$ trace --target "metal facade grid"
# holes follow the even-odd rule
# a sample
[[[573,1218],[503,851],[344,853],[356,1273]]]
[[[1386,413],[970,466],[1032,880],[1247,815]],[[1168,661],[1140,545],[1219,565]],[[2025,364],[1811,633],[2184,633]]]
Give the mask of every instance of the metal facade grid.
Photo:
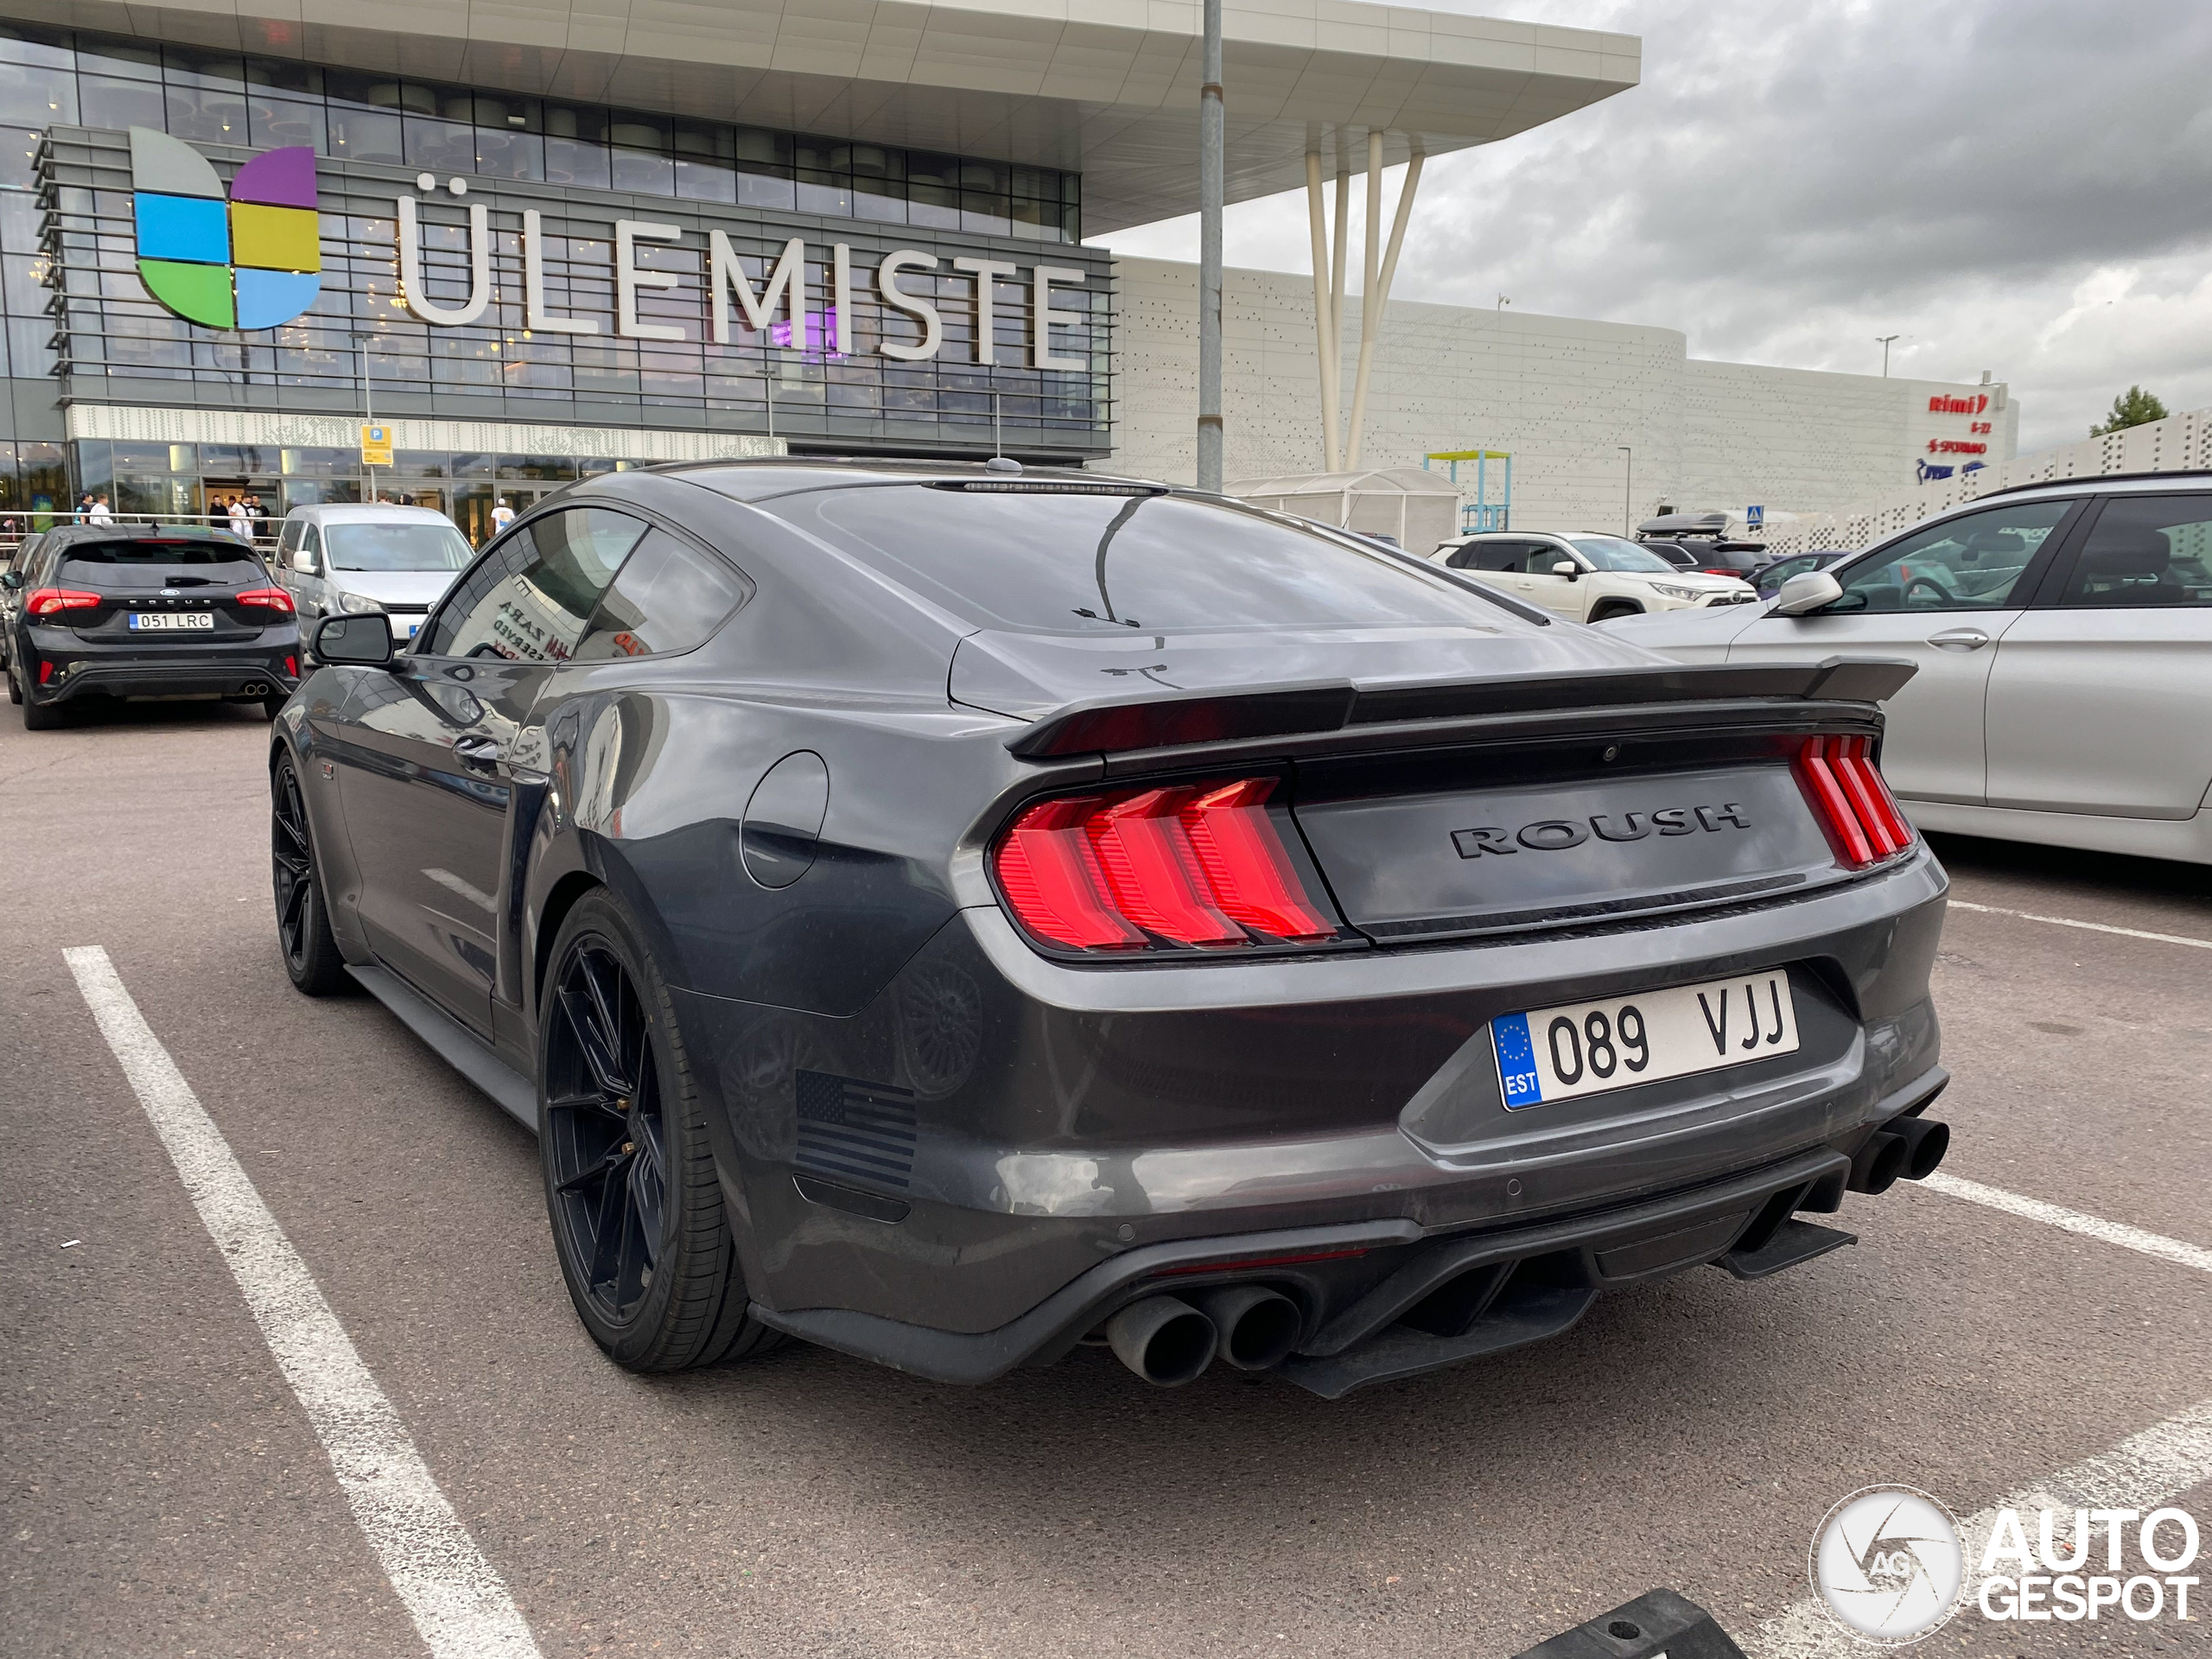
[[[369,334],[378,413],[764,432],[772,382],[779,436],[863,448],[976,448],[990,443],[994,391],[1009,448],[1084,458],[1108,452],[1111,423],[1112,260],[1103,250],[519,181],[470,178],[466,198],[419,191],[413,168],[319,159],[324,290],[300,321],[256,337],[194,329],[147,297],[136,270],[128,139],[123,132],[54,126],[37,157],[64,400],[329,413],[358,408],[360,382],[353,333]],[[963,273],[906,274],[901,286],[935,302],[944,319],[945,342],[935,360],[906,364],[876,353],[882,339],[918,339],[911,320],[886,309],[873,286],[876,262],[894,248],[1004,260],[1020,269],[994,286],[995,365],[975,364],[975,281]],[[728,344],[712,342],[706,241],[710,228],[728,234],[757,289],[789,237],[809,245],[803,339],[780,325],[756,334],[734,306]],[[429,297],[450,305],[467,291],[467,206],[489,207],[494,302],[478,324],[434,327],[407,313],[399,294],[397,200],[418,194]],[[613,240],[617,218],[677,226],[679,246],[639,245],[639,268],[676,275],[677,288],[639,291],[639,321],[682,327],[682,341],[641,340],[615,335]],[[1055,331],[1054,352],[1088,359],[1087,372],[1046,372],[1027,367],[1030,270],[1040,261],[1084,270],[1083,283],[1054,289],[1053,308],[1087,319]],[[525,207],[544,214],[548,309],[600,322],[596,335],[555,334],[525,328],[521,229]],[[850,354],[828,351],[827,260],[833,242],[851,248],[854,294]],[[253,152],[228,146],[200,145],[226,178]]]

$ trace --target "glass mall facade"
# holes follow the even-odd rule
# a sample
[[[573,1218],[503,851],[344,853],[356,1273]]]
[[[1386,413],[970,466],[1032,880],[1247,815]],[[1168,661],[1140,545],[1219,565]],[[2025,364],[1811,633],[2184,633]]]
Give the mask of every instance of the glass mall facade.
[[[372,486],[476,518],[500,495],[519,505],[567,477],[664,453],[625,435],[686,433],[709,445],[772,438],[795,450],[1095,459],[1110,448],[1112,279],[1106,254],[1080,245],[1079,178],[1026,163],[855,143],[763,126],[705,121],[77,32],[0,24],[0,279],[9,397],[0,414],[0,510],[67,506],[79,489],[108,494],[118,511],[204,512],[211,497],[249,488],[271,509],[361,490],[359,455],[331,433],[364,414],[398,423],[403,450]],[[226,178],[257,154],[296,144],[315,151],[321,288],[304,314],[273,329],[211,329],[174,314],[151,297],[137,268],[130,128],[184,139]],[[416,224],[417,293],[405,292],[402,200]],[[432,422],[446,438],[406,448],[411,423]],[[480,286],[486,302],[459,321]]]

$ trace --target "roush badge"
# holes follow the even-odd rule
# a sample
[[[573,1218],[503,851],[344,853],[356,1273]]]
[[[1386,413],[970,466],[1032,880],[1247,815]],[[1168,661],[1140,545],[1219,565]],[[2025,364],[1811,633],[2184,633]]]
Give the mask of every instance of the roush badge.
[[[1460,857],[1471,859],[1491,854],[1510,855],[1524,849],[1539,851],[1567,850],[1596,838],[1618,842],[1637,842],[1655,834],[1665,837],[1751,828],[1751,822],[1740,804],[1667,808],[1652,811],[1595,815],[1587,818],[1541,820],[1510,831],[1502,827],[1478,827],[1453,831],[1452,838]]]

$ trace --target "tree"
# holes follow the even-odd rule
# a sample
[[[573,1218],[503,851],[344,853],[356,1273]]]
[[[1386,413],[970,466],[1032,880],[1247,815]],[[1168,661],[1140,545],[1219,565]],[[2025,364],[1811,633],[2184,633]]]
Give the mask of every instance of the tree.
[[[2099,436],[2167,418],[2168,411],[2157,396],[2132,385],[2126,393],[2114,397],[2108,421],[2090,429],[2090,436]]]

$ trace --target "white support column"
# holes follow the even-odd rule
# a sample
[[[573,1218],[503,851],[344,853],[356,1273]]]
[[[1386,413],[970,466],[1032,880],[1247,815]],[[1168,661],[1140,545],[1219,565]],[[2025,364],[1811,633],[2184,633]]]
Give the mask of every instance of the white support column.
[[[1338,426],[1340,392],[1337,384],[1339,361],[1333,323],[1335,297],[1330,284],[1330,251],[1325,211],[1323,177],[1319,136],[1309,143],[1306,161],[1315,312],[1318,387],[1322,415],[1322,471],[1336,471],[1339,447]]]
[[[1370,132],[1369,138],[1370,183],[1366,226],[1367,247],[1366,289],[1363,296],[1363,332],[1356,374],[1351,419],[1345,442],[1344,470],[1353,470],[1359,465],[1373,357],[1382,330],[1385,310],[1423,165],[1424,155],[1417,144],[1413,149],[1394,217],[1386,254],[1378,263],[1376,251],[1381,219],[1381,132]]]
[[[1341,392],[1344,302],[1346,292],[1346,266],[1349,241],[1349,201],[1351,180],[1344,130],[1339,126],[1335,137],[1336,168],[1331,284],[1331,379]],[[1342,464],[1341,442],[1330,458],[1330,471],[1337,470]],[[1336,416],[1341,423],[1340,401]]]

